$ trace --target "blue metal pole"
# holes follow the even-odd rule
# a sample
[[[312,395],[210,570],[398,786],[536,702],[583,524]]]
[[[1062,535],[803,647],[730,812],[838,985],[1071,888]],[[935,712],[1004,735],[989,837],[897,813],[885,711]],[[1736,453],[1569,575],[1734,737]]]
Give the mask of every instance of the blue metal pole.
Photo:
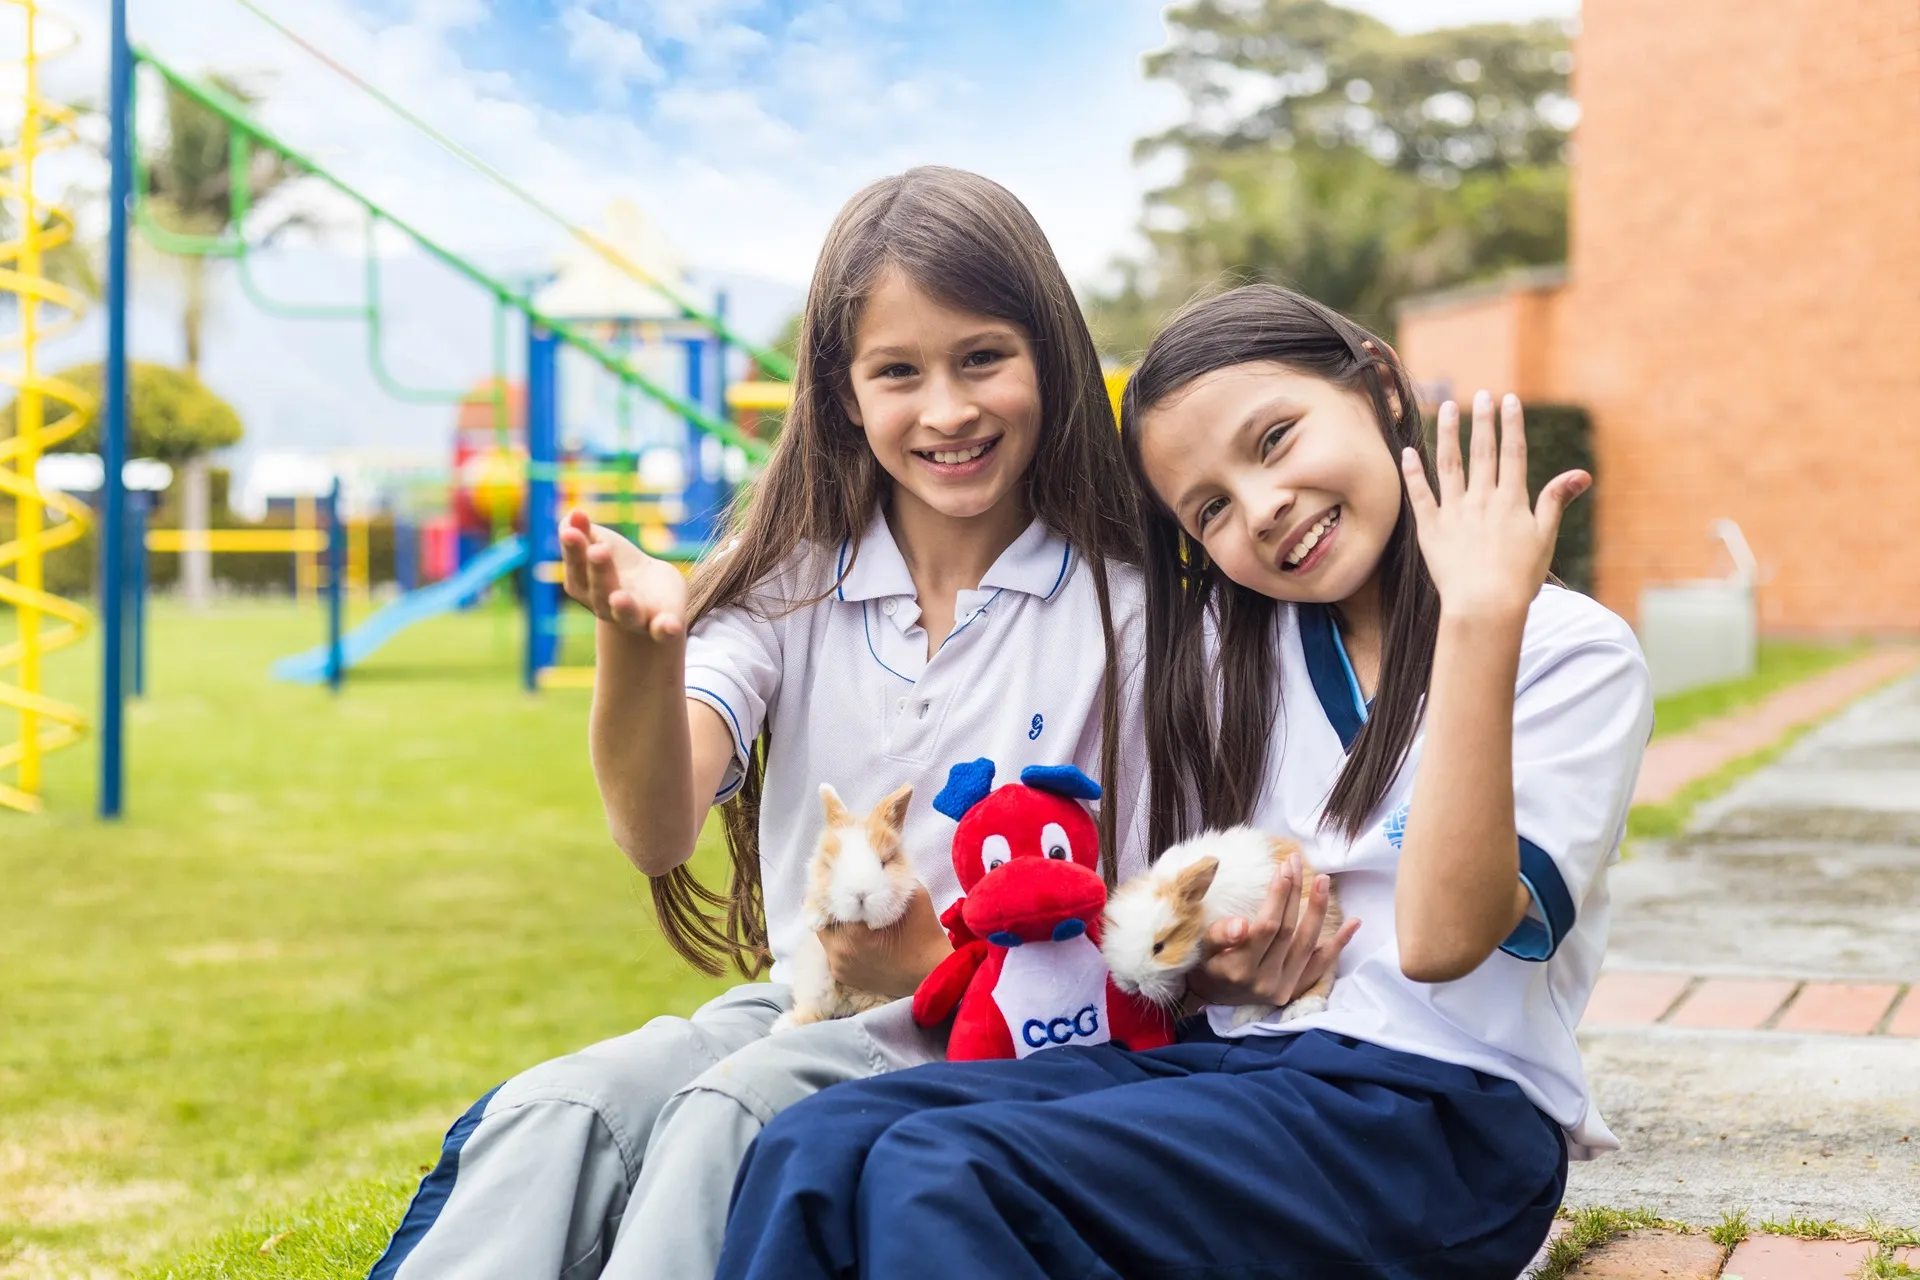
[[[342,516],[341,482],[336,476],[327,503],[328,535],[327,555],[328,573],[328,645],[327,678],[331,691],[339,693],[344,677],[344,657],[342,648],[345,563],[345,526]]]
[[[553,665],[557,656],[560,598],[559,583],[544,579],[544,566],[560,562],[556,473],[558,462],[558,341],[552,333],[539,325],[528,326],[526,437],[529,458],[526,503],[526,543],[528,552],[524,579],[528,629],[524,654],[523,682],[528,691],[537,690],[540,671]]]
[[[687,517],[682,526],[689,541],[702,546],[710,540],[722,500],[719,467],[707,465],[708,437],[689,417],[686,422],[686,485],[682,495]],[[691,403],[705,408],[706,396],[704,390],[710,383],[705,366],[708,353],[712,350],[711,338],[684,339],[687,365],[685,397]]]
[[[396,590],[403,594],[413,591],[418,585],[419,555],[418,528],[409,517],[395,515],[393,529],[395,563],[394,568]]]
[[[126,547],[127,565],[128,620],[131,632],[130,657],[130,680],[132,697],[143,698],[145,690],[144,672],[145,664],[144,626],[147,591],[146,552],[145,543],[149,511],[154,500],[151,493],[130,494],[127,509],[128,538]]]
[[[719,418],[732,419],[727,404],[729,346],[724,336],[716,332],[713,341],[715,356],[715,370],[712,389],[712,412]],[[725,510],[733,499],[733,487],[727,480],[723,470],[716,483],[716,524],[720,513]],[[727,295],[724,290],[716,291],[714,316],[724,324],[727,314]]]
[[[109,91],[110,163],[106,350],[101,441],[103,469],[99,547],[102,648],[102,703],[99,718],[101,756],[97,811],[102,819],[117,819],[124,811],[124,719],[125,673],[122,640],[123,580],[126,494],[122,469],[127,458],[128,404],[126,332],[128,272],[128,226],[133,138],[131,103],[133,65],[126,27],[126,0],[112,0]]]

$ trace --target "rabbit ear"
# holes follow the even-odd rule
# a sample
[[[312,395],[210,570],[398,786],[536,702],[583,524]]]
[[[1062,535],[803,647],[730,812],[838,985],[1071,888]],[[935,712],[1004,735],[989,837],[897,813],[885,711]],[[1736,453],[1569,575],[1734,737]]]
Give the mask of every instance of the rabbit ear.
[[[1199,904],[1212,884],[1218,871],[1219,863],[1217,858],[1209,856],[1197,860],[1177,874],[1174,881],[1174,896],[1178,904],[1184,907],[1191,907]]]
[[[897,834],[903,827],[907,810],[913,796],[912,784],[905,784],[883,799],[875,808],[872,815],[883,827]]]
[[[837,792],[830,784],[822,784],[820,791],[826,823],[830,827],[843,827],[852,825],[855,821]]]

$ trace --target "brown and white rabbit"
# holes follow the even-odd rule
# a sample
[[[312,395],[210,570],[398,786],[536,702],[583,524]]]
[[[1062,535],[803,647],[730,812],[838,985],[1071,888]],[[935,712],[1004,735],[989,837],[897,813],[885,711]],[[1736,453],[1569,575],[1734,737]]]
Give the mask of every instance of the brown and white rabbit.
[[[1101,949],[1117,986],[1169,1008],[1177,1007],[1186,995],[1186,976],[1202,962],[1202,940],[1208,926],[1228,917],[1255,918],[1267,898],[1273,877],[1299,844],[1243,825],[1225,830],[1205,832],[1168,850],[1149,869],[1115,890],[1106,907]],[[1323,1010],[1334,981],[1331,972],[1279,1011],[1280,1022]],[[1336,889],[1330,889],[1327,913],[1319,935],[1322,942],[1332,937],[1343,922]],[[1274,1005],[1238,1005],[1233,1016],[1234,1027],[1266,1019],[1275,1013]],[[1302,886],[1311,886],[1316,873],[1303,859]]]
[[[793,1008],[774,1023],[773,1031],[858,1013],[887,1003],[892,997],[845,987],[833,978],[818,932],[838,923],[860,923],[877,930],[892,925],[902,917],[919,885],[901,840],[902,827],[913,789],[904,785],[880,801],[864,818],[853,816],[831,785],[820,787],[825,823],[811,860],[802,918],[808,929],[793,957]]]

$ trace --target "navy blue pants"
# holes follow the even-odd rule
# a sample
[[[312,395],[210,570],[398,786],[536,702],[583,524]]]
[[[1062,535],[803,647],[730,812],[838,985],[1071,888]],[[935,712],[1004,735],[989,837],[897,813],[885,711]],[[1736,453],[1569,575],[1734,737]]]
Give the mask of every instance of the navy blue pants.
[[[1546,1237],[1565,1185],[1566,1153],[1561,1131],[1511,1083],[1461,1067],[1322,1033],[1223,1041],[1204,1031],[1189,1041],[1138,1055],[1110,1046],[1054,1049],[1019,1062],[941,1063],[830,1088],[780,1114],[762,1133],[738,1175],[719,1277],[1098,1277],[1168,1275],[1235,1278],[1361,1276],[1510,1280],[1522,1272]]]

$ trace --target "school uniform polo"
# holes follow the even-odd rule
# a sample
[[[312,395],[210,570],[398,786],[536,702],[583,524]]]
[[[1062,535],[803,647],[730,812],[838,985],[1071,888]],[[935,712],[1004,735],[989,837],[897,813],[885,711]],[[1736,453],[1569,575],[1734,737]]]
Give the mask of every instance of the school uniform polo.
[[[1092,572],[1078,553],[1037,519],[1003,552],[974,589],[957,594],[954,630],[931,652],[910,573],[882,514],[877,511],[860,538],[829,547],[805,546],[749,602],[714,611],[693,627],[687,646],[686,694],[718,711],[733,737],[734,756],[715,803],[737,792],[754,739],[770,732],[760,823],[762,874],[775,981],[784,981],[801,933],[806,870],[823,822],[818,788],[830,782],[854,812],[864,812],[905,781],[917,784],[905,821],[905,847],[938,912],[961,894],[951,863],[952,822],[933,811],[932,801],[950,764],[986,756],[1004,782],[1028,765],[1069,763],[1100,779],[1103,658],[1100,612]],[[1145,865],[1146,809],[1143,713],[1138,692],[1143,645],[1141,576],[1134,567],[1109,565],[1110,597],[1121,675],[1121,777],[1101,780],[1117,810],[1117,854],[1123,876]]]
[[[1632,632],[1623,621],[1586,596],[1549,584],[1537,596],[1525,624],[1515,693],[1513,763],[1520,874],[1534,901],[1528,915],[1495,955],[1458,982],[1414,983],[1399,970],[1393,901],[1401,846],[1425,735],[1417,734],[1402,769],[1361,836],[1350,842],[1320,829],[1324,803],[1368,712],[1329,611],[1316,606],[1285,611],[1279,638],[1280,719],[1272,739],[1268,786],[1256,808],[1253,825],[1303,839],[1316,869],[1334,875],[1344,912],[1364,922],[1342,955],[1328,1009],[1304,1018],[1235,1028],[1228,1009],[1209,1009],[1212,1026],[1221,1037],[1324,1031],[1467,1067],[1513,1081],[1565,1130],[1574,1159],[1618,1148],[1590,1097],[1574,1033],[1598,976],[1607,938],[1609,908],[1604,869],[1617,859],[1642,756],[1652,729],[1652,695],[1644,660]]]

